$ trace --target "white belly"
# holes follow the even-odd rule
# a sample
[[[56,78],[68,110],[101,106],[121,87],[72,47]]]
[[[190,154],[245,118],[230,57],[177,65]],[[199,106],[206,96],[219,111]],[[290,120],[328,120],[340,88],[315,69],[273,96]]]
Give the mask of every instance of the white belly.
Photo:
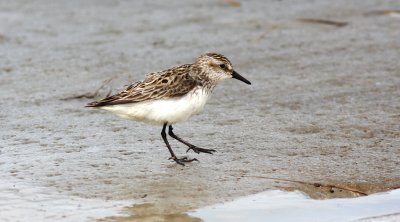
[[[107,106],[101,107],[102,109],[110,111],[119,116],[123,118],[138,121],[155,124],[162,124],[166,123],[172,124],[186,120],[190,117],[202,111],[204,106],[208,99],[210,94],[205,92],[201,89],[198,88],[181,97],[180,97],[135,103]]]

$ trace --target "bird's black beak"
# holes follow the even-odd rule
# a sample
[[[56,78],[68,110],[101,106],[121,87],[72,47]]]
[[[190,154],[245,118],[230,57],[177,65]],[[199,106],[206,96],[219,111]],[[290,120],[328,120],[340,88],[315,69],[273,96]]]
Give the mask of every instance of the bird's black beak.
[[[233,69],[232,78],[234,78],[246,83],[247,84],[251,85],[251,82],[246,79],[239,74],[235,71]]]

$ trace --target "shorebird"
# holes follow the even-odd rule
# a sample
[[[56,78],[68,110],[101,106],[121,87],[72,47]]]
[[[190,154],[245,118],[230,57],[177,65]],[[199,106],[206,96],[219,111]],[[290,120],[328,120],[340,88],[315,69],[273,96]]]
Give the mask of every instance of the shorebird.
[[[192,116],[199,113],[203,108],[217,84],[226,79],[234,78],[250,85],[251,83],[234,70],[230,61],[223,55],[216,53],[207,53],[200,56],[191,64],[186,64],[178,66],[162,71],[148,74],[144,80],[136,82],[130,85],[124,90],[116,94],[103,99],[99,101],[94,101],[85,106],[100,108],[111,112],[122,118],[154,124],[162,125],[161,135],[171,155],[170,159],[181,165],[187,162],[198,161],[196,158],[190,159],[186,157],[178,158],[173,151],[167,139],[166,129],[168,125],[168,135],[189,147],[187,151],[192,150],[197,153],[206,153],[211,154],[217,150],[197,147],[174,134],[172,125],[179,122],[185,121]]]

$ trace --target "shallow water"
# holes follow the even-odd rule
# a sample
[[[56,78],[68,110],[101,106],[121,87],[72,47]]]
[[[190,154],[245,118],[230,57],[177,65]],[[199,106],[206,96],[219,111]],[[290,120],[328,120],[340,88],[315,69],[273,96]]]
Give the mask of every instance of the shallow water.
[[[108,219],[113,219],[119,221],[189,221],[195,222],[204,221],[210,222],[217,221],[225,222],[246,221],[250,221],[255,222],[260,221],[300,221],[305,221],[309,222],[314,221],[322,222],[326,221],[355,222],[361,222],[400,221],[400,189],[388,192],[379,193],[364,197],[352,198],[339,198],[320,200],[311,199],[308,195],[299,191],[290,192],[278,190],[271,190],[256,194],[238,198],[232,201],[213,205],[191,211],[187,213],[175,214],[169,214],[162,211],[164,210],[155,204],[140,204],[125,208],[123,211],[131,216],[108,217]]]
[[[6,178],[2,178],[0,185],[1,200],[0,203],[0,221],[85,221],[89,219],[94,220],[117,215],[124,216],[121,209],[126,206],[132,204],[132,201],[108,201],[100,199],[87,199],[74,196],[68,196],[60,193],[47,187],[41,187],[33,186],[28,183],[9,181],[5,181]]]
[[[238,7],[219,1],[175,1],[127,2],[71,1],[65,2],[43,1],[39,3],[20,1],[0,1],[0,177],[7,181],[6,185],[18,184],[62,195],[64,199],[122,201],[131,201],[136,204],[153,204],[166,215],[180,214],[191,210],[272,189],[301,190],[314,198],[355,197],[360,194],[343,189],[331,189],[330,185],[369,194],[399,187],[400,145],[400,79],[398,58],[400,58],[399,17],[392,13],[380,13],[384,10],[400,8],[399,1],[368,0],[360,2],[337,1],[332,2],[286,1],[243,1]],[[173,148],[177,154],[198,158],[200,162],[181,167],[168,160],[169,154],[160,137],[161,127],[126,121],[108,113],[83,107],[90,99],[70,99],[75,96],[93,92],[102,85],[98,98],[122,88],[130,82],[142,79],[145,74],[192,61],[200,54],[208,51],[220,52],[230,58],[236,70],[253,83],[251,87],[238,81],[229,80],[219,86],[202,114],[174,127],[176,134],[199,146],[218,150],[215,155],[185,153],[186,148],[171,140]],[[304,22],[306,18],[320,18],[348,23],[343,26]],[[26,207],[23,203],[14,206],[24,212]],[[1,207],[0,215],[6,212],[10,209]],[[5,188],[0,197],[9,195]],[[314,186],[315,182],[329,186]]]
[[[297,221],[299,222],[304,221],[308,222],[315,221],[321,222],[328,221],[369,221],[373,222],[384,221],[400,221],[400,190],[395,190],[390,192],[375,194],[366,197],[320,200],[314,200],[300,192],[287,192],[274,190],[261,193],[245,197],[229,202],[206,207],[190,213],[191,216],[196,217],[208,222],[219,221],[251,221],[255,222],[260,221]]]

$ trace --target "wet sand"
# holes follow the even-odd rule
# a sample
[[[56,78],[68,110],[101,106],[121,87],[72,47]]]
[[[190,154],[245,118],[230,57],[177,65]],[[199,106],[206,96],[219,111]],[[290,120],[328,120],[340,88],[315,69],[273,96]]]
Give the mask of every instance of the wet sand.
[[[130,201],[134,204],[154,204],[161,214],[175,214],[271,189],[301,190],[314,198],[353,197],[393,189],[400,186],[400,72],[400,15],[386,10],[400,10],[400,2],[371,0],[352,2],[342,0],[333,2],[285,1],[245,1],[238,6],[221,1],[168,1],[134,2],[79,1],[57,2],[0,1],[0,139],[0,177],[5,181],[30,187],[46,188],[49,192],[73,198],[98,199],[109,201]],[[161,127],[126,121],[108,113],[83,107],[90,99],[73,97],[94,92],[103,85],[96,98],[101,98],[111,90],[115,92],[131,82],[142,79],[145,74],[179,64],[192,62],[198,55],[208,51],[220,52],[230,58],[236,70],[253,83],[251,86],[230,79],[218,87],[202,114],[173,127],[178,135],[201,147],[216,149],[217,153],[213,155],[186,153],[186,146],[170,141],[176,154],[199,158],[200,162],[181,167],[168,160],[169,154],[160,137]],[[34,188],[31,193],[24,192],[27,201],[39,193]],[[50,209],[51,205],[44,204],[42,208]]]

